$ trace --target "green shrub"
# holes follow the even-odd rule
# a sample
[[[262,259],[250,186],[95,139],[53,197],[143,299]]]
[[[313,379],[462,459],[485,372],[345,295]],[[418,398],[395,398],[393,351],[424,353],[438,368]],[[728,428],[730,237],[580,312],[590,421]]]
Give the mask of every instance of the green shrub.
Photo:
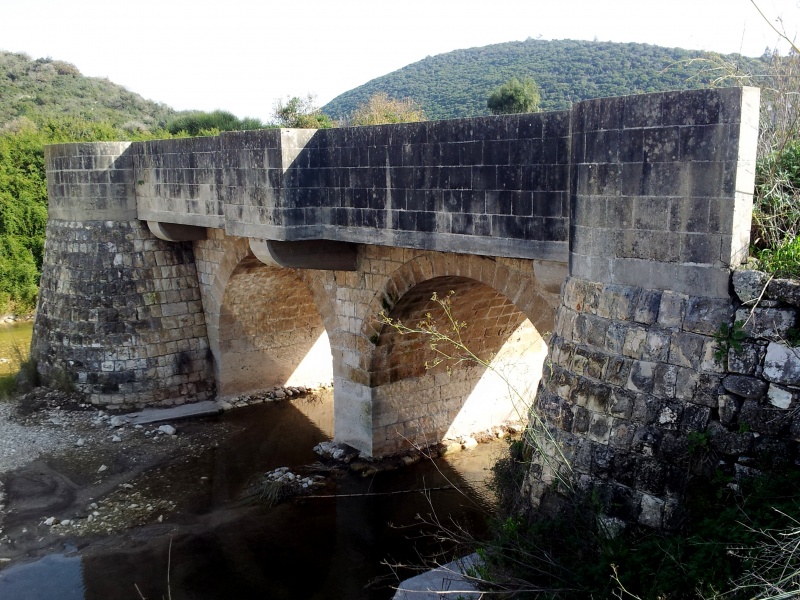
[[[0,133],[0,312],[28,313],[35,308],[40,273],[43,259],[45,232],[47,220],[47,194],[44,155],[44,145],[53,143],[106,141],[125,139],[147,139],[158,136],[169,137],[168,133],[160,131],[124,131],[106,122],[96,122],[72,116],[63,116],[49,119],[25,119],[18,122],[17,126]]]
[[[757,162],[752,232],[751,237],[753,252],[762,262],[763,268],[776,276],[791,277],[800,277],[800,243],[797,239],[800,228],[800,140],[790,138],[783,146],[768,154]]]
[[[254,118],[240,119],[228,111],[217,110],[212,112],[194,112],[176,117],[167,124],[166,128],[169,133],[175,135],[184,132],[190,136],[199,136],[218,135],[220,131],[235,131],[261,129],[266,126],[259,120]]]
[[[766,248],[758,251],[756,255],[760,262],[763,269],[777,277],[790,278],[800,278],[800,238],[786,238],[776,248]]]
[[[487,107],[491,113],[496,115],[535,112],[539,109],[540,97],[539,89],[535,82],[529,77],[523,77],[522,79],[512,78],[493,90],[487,100]]]
[[[631,524],[617,533],[601,515],[601,504],[592,493],[574,494],[558,513],[539,511],[530,519],[500,510],[492,526],[493,536],[479,550],[484,565],[477,571],[488,590],[513,594],[513,598],[562,598],[566,599],[638,597],[642,600],[668,600],[684,598],[712,598],[723,592],[732,599],[760,597],[744,587],[757,580],[763,582],[778,581],[792,573],[794,590],[798,591],[800,558],[787,550],[788,544],[776,546],[785,536],[774,532],[797,530],[800,517],[800,472],[795,470],[738,482],[718,472],[712,481],[700,476],[689,484],[685,499],[686,517],[678,531],[662,532]],[[506,466],[494,470],[494,485],[516,489],[517,479],[507,477]]]

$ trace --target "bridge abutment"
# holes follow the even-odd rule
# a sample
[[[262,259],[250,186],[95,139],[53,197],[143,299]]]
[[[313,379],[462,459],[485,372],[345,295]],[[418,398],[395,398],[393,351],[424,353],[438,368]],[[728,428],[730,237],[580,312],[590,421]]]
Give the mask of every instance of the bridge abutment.
[[[573,109],[573,178],[569,277],[564,286],[538,402],[570,466],[561,470],[583,490],[594,492],[610,515],[656,527],[674,527],[692,461],[689,439],[702,439],[710,426],[718,425],[727,357],[719,358],[718,331],[732,324],[731,272],[747,257],[758,126],[758,90],[747,88],[647,95],[582,102]],[[534,505],[541,501],[553,482],[552,462],[537,460],[528,480],[528,491]]]

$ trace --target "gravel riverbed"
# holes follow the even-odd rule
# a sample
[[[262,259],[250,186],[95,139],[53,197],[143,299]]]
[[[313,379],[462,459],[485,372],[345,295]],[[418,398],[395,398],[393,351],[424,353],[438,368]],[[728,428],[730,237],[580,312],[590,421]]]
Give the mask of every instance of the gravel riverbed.
[[[0,474],[13,470],[31,462],[44,453],[55,452],[71,446],[70,439],[74,435],[62,425],[46,424],[30,424],[24,425],[12,420],[14,407],[10,402],[0,402]]]
[[[209,489],[209,477],[184,481],[188,477],[193,477],[193,466],[212,459],[220,443],[234,433],[247,428],[247,419],[194,418],[170,423],[166,414],[150,415],[140,425],[132,422],[136,415],[115,414],[87,403],[80,395],[43,388],[37,388],[24,395],[0,401],[0,568],[18,560],[44,554],[63,544],[64,536],[75,539],[116,534],[143,525],[175,523],[180,517],[181,502],[193,503],[191,490]],[[301,386],[271,389],[218,401],[219,412],[255,405],[305,397],[309,391]],[[208,493],[200,493],[203,503]]]

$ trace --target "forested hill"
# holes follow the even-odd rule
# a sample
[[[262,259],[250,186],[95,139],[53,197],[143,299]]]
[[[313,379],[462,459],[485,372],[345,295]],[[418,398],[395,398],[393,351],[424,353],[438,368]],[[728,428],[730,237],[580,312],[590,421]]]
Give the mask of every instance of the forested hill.
[[[487,114],[486,101],[492,89],[513,77],[531,76],[540,88],[542,110],[557,110],[566,108],[576,101],[593,98],[649,92],[708,87],[730,67],[749,72],[762,70],[760,59],[640,44],[565,40],[529,40],[521,42],[512,42],[455,51],[427,58],[364,84],[339,96],[323,107],[323,111],[334,119],[344,118],[376,92],[384,92],[395,98],[410,98],[420,103],[429,119],[457,118]]]
[[[75,117],[95,122],[104,122],[117,127],[134,130],[162,128],[166,120],[175,114],[174,110],[165,105],[150,101],[106,79],[83,76],[75,66],[69,63],[48,58],[32,60],[28,55],[0,51],[0,128],[20,117],[25,117],[38,122],[52,118]]]

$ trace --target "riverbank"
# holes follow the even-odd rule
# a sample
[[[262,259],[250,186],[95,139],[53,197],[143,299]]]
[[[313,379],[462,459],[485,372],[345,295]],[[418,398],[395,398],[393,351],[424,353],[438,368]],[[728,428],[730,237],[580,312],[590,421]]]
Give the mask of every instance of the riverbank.
[[[433,555],[442,550],[418,516],[433,513],[458,519],[481,532],[488,507],[484,483],[487,468],[506,446],[502,441],[432,460],[410,461],[411,467],[365,473],[361,458],[346,465],[321,464],[312,449],[332,436],[333,406],[331,390],[265,402],[266,394],[226,400],[230,408],[219,416],[138,426],[57,392],[38,390],[21,402],[0,403],[0,472],[5,498],[0,514],[0,597],[10,589],[3,585],[31,571],[31,585],[57,571],[50,563],[66,564],[77,556],[77,577],[83,579],[86,592],[76,598],[128,597],[135,581],[146,598],[167,596],[161,571],[152,567],[173,560],[172,598],[216,598],[229,596],[391,598],[400,579],[417,573],[409,568],[392,569],[387,564],[421,565],[419,554]],[[298,497],[273,507],[243,502],[242,493],[255,479],[287,467],[300,478],[322,482],[313,495]],[[319,585],[285,580],[299,562],[321,574]],[[199,585],[211,575],[215,581],[206,589]]]
[[[94,534],[109,534],[154,521],[175,509],[176,503],[168,499],[144,499],[131,482],[144,471],[178,457],[185,461],[203,451],[228,431],[227,427],[209,422],[128,426],[119,417],[82,402],[80,396],[38,387],[27,395],[0,402],[0,560],[10,562],[48,552],[59,545],[59,540],[67,535],[88,536]]]

